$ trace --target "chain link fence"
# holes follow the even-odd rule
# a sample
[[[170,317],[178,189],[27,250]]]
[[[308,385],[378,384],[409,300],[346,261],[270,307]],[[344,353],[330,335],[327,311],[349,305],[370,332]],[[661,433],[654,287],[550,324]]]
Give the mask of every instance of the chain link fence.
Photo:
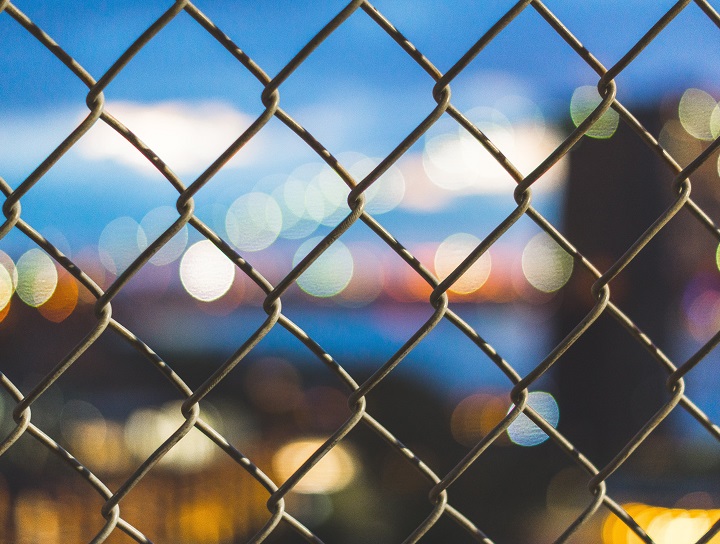
[[[189,1],[177,1],[130,46],[104,74],[91,74],[9,0],[0,1],[0,18],[20,26],[53,55],[87,88],[88,115],[38,167],[14,189],[2,179],[4,224],[0,228],[0,240],[12,232],[23,234],[71,275],[94,299],[95,322],[81,341],[58,361],[43,361],[44,374],[24,391],[8,376],[0,374],[3,393],[13,399],[13,427],[0,444],[2,456],[28,438],[73,469],[72,479],[90,487],[103,504],[93,511],[78,505],[88,528],[103,522],[96,534],[76,534],[78,541],[151,541],[141,525],[133,526],[123,507],[147,492],[144,480],[158,472],[157,465],[194,428],[204,434],[233,466],[226,477],[213,482],[206,493],[219,492],[215,505],[229,527],[251,512],[266,521],[243,541],[258,542],[282,537],[320,543],[322,539],[293,512],[293,494],[309,471],[361,429],[376,435],[411,466],[415,478],[428,482],[427,513],[402,540],[416,543],[448,519],[470,540],[489,543],[495,540],[453,501],[453,487],[479,467],[516,418],[523,414],[549,436],[553,447],[586,474],[586,507],[552,539],[562,543],[582,535],[582,529],[606,517],[644,542],[654,542],[636,511],[622,506],[608,481],[673,411],[685,411],[711,438],[720,439],[720,428],[686,395],[683,378],[697,368],[720,341],[720,331],[685,362],[672,361],[631,319],[614,299],[611,285],[679,213],[687,213],[716,239],[720,239],[719,227],[691,196],[691,176],[714,156],[720,144],[717,137],[683,168],[618,98],[616,80],[684,9],[700,9],[715,26],[720,26],[720,14],[705,0],[680,0],[614,65],[606,68],[541,1],[521,0],[499,19],[448,71],[442,73],[379,11],[365,0],[353,0],[323,27],[275,76],[268,75],[237,43]],[[186,184],[158,155],[106,109],[104,91],[139,53],[182,11],[237,60],[237,69],[249,72],[262,86],[263,113],[195,180]],[[358,179],[282,106],[283,83],[355,13],[368,18],[436,83],[428,89],[437,105],[365,178]],[[177,218],[109,285],[103,289],[91,273],[51,244],[27,219],[23,203],[58,161],[97,123],[109,125],[151,163],[177,193]],[[349,189],[346,217],[279,281],[268,281],[266,273],[196,216],[194,198],[273,117],[285,125],[342,179]],[[530,173],[524,176],[485,133],[452,104],[451,85],[469,64],[525,10],[534,10],[576,56],[596,73],[600,104]],[[513,209],[447,277],[439,279],[365,208],[367,191],[445,114],[475,138],[516,182]],[[217,247],[234,266],[263,292],[264,323],[238,343],[234,353],[195,387],[142,340],[143,330],[131,330],[113,315],[113,301],[159,250],[187,225]],[[378,363],[370,376],[360,381],[282,311],[283,298],[308,268],[351,229],[361,224],[404,261],[431,292],[426,304],[432,315],[386,360]],[[78,452],[68,451],[36,421],[35,408],[44,395],[101,337],[114,334],[162,374],[184,399],[178,409],[185,420],[122,481],[102,479],[87,468],[94,462]],[[536,361],[532,370],[523,376],[454,309],[447,291],[521,218],[529,218],[571,256],[576,270],[592,275],[592,306],[545,358]],[[674,200],[613,263],[591,262],[560,230],[532,205],[533,185],[560,161],[612,109],[674,177],[666,191]],[[293,335],[328,373],[345,384],[349,417],[304,455],[299,467],[283,480],[260,469],[268,460],[243,450],[244,444],[228,438],[201,415],[206,397],[224,382],[270,332],[278,327]],[[513,408],[449,468],[439,470],[431,461],[403,445],[403,428],[394,435],[374,413],[371,393],[389,380],[398,366],[442,321],[457,329],[506,376]],[[603,316],[612,316],[629,336],[648,352],[665,376],[669,397],[608,463],[598,466],[528,403],[529,395],[565,352]],[[43,515],[42,503],[24,517],[15,516],[15,525],[36,523]],[[709,525],[696,543],[710,543],[720,531],[720,519]],[[179,518],[191,526],[202,526],[204,517]],[[422,451],[441,451],[446,445],[430,441]],[[216,535],[216,542],[232,540],[232,531]],[[13,43],[4,43],[3,55],[13,55]],[[239,472],[252,479],[252,484],[234,479]],[[241,500],[230,497],[245,485]],[[508,494],[522,493],[522,489],[507,489]],[[267,503],[259,512],[258,500]]]

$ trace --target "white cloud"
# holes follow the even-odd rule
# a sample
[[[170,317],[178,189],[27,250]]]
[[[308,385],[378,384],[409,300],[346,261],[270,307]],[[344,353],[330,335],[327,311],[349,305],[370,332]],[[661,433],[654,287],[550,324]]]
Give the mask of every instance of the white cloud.
[[[413,153],[405,155],[398,165],[406,181],[406,191],[400,207],[422,211],[435,211],[445,208],[452,200],[469,195],[493,195],[502,194],[511,195],[516,185],[508,173],[476,142],[469,143],[464,139],[450,133],[444,133],[430,140],[432,152],[436,154],[436,160],[429,160],[427,142],[424,153]],[[562,134],[551,128],[545,129],[543,135],[539,134],[536,127],[519,125],[515,128],[511,144],[501,147],[510,161],[523,175],[527,175],[543,161],[562,141]],[[532,185],[533,192],[558,190],[565,181],[568,173],[568,161],[565,157]],[[436,140],[440,141],[438,145],[432,144]]]
[[[206,168],[250,126],[254,119],[225,103],[209,101],[193,103],[182,100],[144,104],[131,102],[108,102],[105,109],[135,134],[167,164],[178,175],[198,174]],[[78,143],[74,149],[79,156],[87,160],[109,160],[144,173],[150,173],[155,169],[148,160],[106,123],[99,121]],[[253,162],[253,155],[257,153],[258,142],[255,138],[231,160],[232,167]]]

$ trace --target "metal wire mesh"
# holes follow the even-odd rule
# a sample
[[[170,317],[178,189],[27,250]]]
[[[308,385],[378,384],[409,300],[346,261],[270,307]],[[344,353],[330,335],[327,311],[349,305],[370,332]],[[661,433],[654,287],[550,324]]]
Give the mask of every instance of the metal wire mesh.
[[[107,71],[94,77],[9,0],[0,1],[0,16],[14,20],[50,52],[87,88],[88,115],[16,189],[0,179],[5,198],[0,239],[17,230],[49,255],[95,297],[95,323],[82,340],[28,390],[23,392],[5,375],[0,374],[0,384],[16,404],[12,414],[16,425],[0,446],[2,456],[26,435],[70,466],[102,499],[103,505],[94,515],[105,520],[97,535],[81,537],[99,544],[120,530],[136,542],[150,542],[139,527],[134,527],[123,516],[123,505],[144,478],[194,428],[199,429],[242,471],[259,483],[266,492],[268,520],[248,542],[262,542],[284,525],[309,543],[322,540],[298,520],[285,500],[306,474],[358,426],[370,429],[413,466],[418,478],[430,481],[429,513],[403,541],[418,542],[442,517],[453,521],[474,541],[492,543],[481,527],[453,506],[453,487],[495,443],[519,415],[524,413],[551,438],[555,447],[587,474],[587,507],[554,540],[564,543],[591,519],[610,513],[620,519],[642,542],[654,542],[639,523],[612,496],[613,490],[607,481],[674,410],[684,410],[715,439],[720,439],[720,429],[685,394],[683,378],[699,365],[720,340],[719,331],[695,354],[680,365],[670,360],[614,301],[610,285],[683,208],[715,238],[720,239],[718,226],[690,196],[690,177],[720,148],[720,139],[716,139],[683,169],[659,142],[616,97],[616,79],[683,10],[694,4],[719,28],[720,14],[705,0],[679,0],[613,67],[605,67],[540,0],[520,0],[444,74],[366,0],[353,0],[318,32],[275,76],[270,76],[190,1],[177,1],[128,48]],[[261,100],[265,111],[198,178],[186,184],[164,161],[105,108],[104,92],[131,60],[183,11],[236,59],[238,70],[248,71],[262,86]],[[89,273],[51,244],[23,216],[20,205],[49,171],[97,123],[105,123],[124,138],[151,163],[177,193],[175,222],[104,290]],[[437,105],[364,179],[356,179],[328,149],[281,107],[283,84],[331,34],[343,25],[354,12],[362,12],[436,83],[428,89]],[[346,217],[285,276],[274,284],[195,214],[193,199],[233,157],[273,118],[280,120],[344,181],[350,190]],[[365,193],[445,113],[470,133],[516,181],[515,208],[442,282],[365,209]],[[603,101],[532,173],[523,176],[493,142],[452,104],[450,86],[480,52],[525,10],[534,10],[576,56],[597,74],[597,87]],[[113,301],[151,258],[188,224],[216,247],[264,293],[263,308],[268,317],[200,386],[192,388],[141,338],[143,331],[132,331],[113,317]],[[362,222],[433,290],[428,301],[433,313],[398,350],[361,383],[282,311],[283,296],[305,271],[344,234]],[[161,372],[182,396],[183,423],[123,481],[114,486],[102,480],[35,423],[31,410],[47,391],[103,335],[115,335]],[[351,416],[284,481],[274,481],[260,469],[252,457],[241,452],[243,444],[234,445],[200,415],[204,400],[273,328],[283,328],[300,341],[327,370],[345,384]],[[528,217],[574,259],[575,266],[593,275],[593,307],[556,346],[523,377],[450,306],[447,290],[522,217]],[[611,108],[619,114],[621,122],[632,128],[675,178],[668,190],[674,202],[608,267],[591,262],[532,205],[533,184],[558,163]],[[367,397],[443,319],[463,334],[503,372],[511,386],[512,410],[460,460],[449,470],[438,473],[405,445],[378,420]],[[529,392],[569,348],[603,315],[612,316],[653,358],[666,375],[669,399],[606,465],[598,467],[527,403]],[[710,542],[720,531],[719,520],[697,542]],[[4,54],[12,54],[13,44],[4,44]]]

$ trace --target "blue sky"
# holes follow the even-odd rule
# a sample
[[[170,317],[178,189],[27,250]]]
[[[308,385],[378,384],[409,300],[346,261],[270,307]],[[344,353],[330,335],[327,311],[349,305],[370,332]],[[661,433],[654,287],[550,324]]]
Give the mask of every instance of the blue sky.
[[[366,14],[358,11],[281,86],[281,105],[335,154],[351,151],[382,158],[433,109],[432,81]],[[182,13],[141,51],[105,92],[110,113],[137,106],[147,108],[134,117],[121,118],[144,139],[149,139],[137,123],[161,104],[174,104],[185,113],[216,106],[220,112],[208,118],[212,127],[225,122],[231,133],[180,174],[189,183],[230,141],[262,111],[259,83],[186,14]],[[0,14],[0,42],[5,44],[0,63],[0,174],[16,187],[84,116],[86,88],[6,14]],[[519,95],[534,102],[551,125],[567,125],[570,95],[577,86],[596,84],[597,77],[532,9],[528,8],[453,82],[453,103],[463,112],[477,106],[492,107],[505,95]],[[156,174],[143,173],[103,151],[96,155],[81,141],[26,198],[26,216],[40,226],[52,226],[93,238],[114,215],[131,215],[139,219],[151,206],[172,204],[175,195]],[[720,33],[696,5],[690,5],[619,79],[618,97],[633,107],[662,100],[665,94],[696,86],[718,95],[717,68],[720,64]],[[52,2],[18,0],[15,4],[98,79],[143,30],[167,9],[172,2],[90,2],[83,0]],[[271,76],[275,75],[312,36],[346,4],[341,1],[316,2],[260,2],[219,0],[195,3]],[[442,71],[446,71],[514,2],[504,0],[455,2],[388,0],[373,4]],[[591,1],[547,0],[546,6],[608,67],[615,63],[672,4],[666,0],[613,0]],[[267,174],[289,173],[299,164],[316,158],[275,119],[260,134],[257,145],[241,151],[234,167],[222,173],[198,197],[199,206],[249,190]],[[489,226],[510,209],[511,185],[504,195],[473,195],[491,203],[483,217]],[[439,225],[444,213],[459,213],[471,224],[472,199],[462,204],[448,197],[446,205],[435,207]],[[206,132],[190,126],[180,137],[196,145]],[[415,210],[404,208],[391,219],[399,229]],[[57,214],[47,203],[62,204],[65,213]],[[95,127],[83,140],[97,139]],[[422,154],[422,141],[412,152]],[[143,198],[123,198],[130,192]],[[86,223],[68,220],[81,216]]]
[[[174,143],[162,155],[188,185],[262,110],[260,84],[184,12],[139,53],[106,91],[107,109],[145,140]],[[354,13],[280,88],[281,106],[341,159],[349,152],[383,158],[433,109],[432,80],[363,12]],[[107,134],[99,122],[22,200],[24,218],[67,254],[97,245],[106,224],[123,215],[139,221],[155,207],[173,206],[178,194],[156,173],[136,163],[137,153],[118,137]],[[526,9],[453,83],[453,102],[462,112],[499,107],[506,97],[519,97],[538,108],[548,129],[534,146],[520,146],[512,160],[538,162],[560,141],[570,123],[569,102],[576,87],[597,84],[596,76],[531,8]],[[0,18],[0,175],[16,188],[86,115],[86,89],[64,66],[4,12]],[[392,212],[377,219],[414,252],[414,244],[439,241],[461,230],[482,238],[514,208],[511,182],[494,180],[479,190],[441,190],[427,182],[421,185],[424,145],[448,126],[445,118],[403,158],[401,166],[406,179],[405,201]],[[720,31],[691,3],[618,79],[618,98],[632,109],[658,103],[691,87],[700,87],[719,99]],[[140,34],[172,4],[167,1],[16,0],[15,4],[98,79]],[[272,77],[344,6],[345,1],[308,2],[198,0],[195,4]],[[374,5],[442,71],[447,71],[514,2],[506,0],[378,0]],[[236,198],[259,187],[271,193],[273,176],[284,176],[318,158],[278,120],[272,120],[238,157],[197,195],[197,214],[223,236],[225,213]],[[546,5],[607,68],[616,63],[674,2],[667,0],[547,0]],[[566,164],[537,183],[533,204],[556,224]],[[532,108],[502,110],[520,140],[533,139]],[[514,251],[539,229],[524,217],[497,244],[515,243]],[[15,257],[33,245],[14,229],[0,247]],[[497,317],[491,342],[513,337],[504,326],[525,326],[515,318]],[[368,229],[357,223],[343,237],[343,241],[372,237]],[[154,128],[166,126],[174,130],[153,134]],[[307,236],[317,236],[330,230],[325,226]],[[532,346],[527,349],[543,353],[546,346]],[[284,240],[285,248],[302,240]],[[161,123],[147,122],[161,115]]]

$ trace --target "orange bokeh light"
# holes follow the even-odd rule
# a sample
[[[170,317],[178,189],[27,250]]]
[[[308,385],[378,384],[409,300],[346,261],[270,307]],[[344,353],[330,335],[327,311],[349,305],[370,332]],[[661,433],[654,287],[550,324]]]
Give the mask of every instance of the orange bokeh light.
[[[39,312],[48,320],[57,323],[61,322],[71,315],[77,305],[79,293],[78,284],[74,277],[63,268],[58,267],[58,281],[57,286],[53,294],[48,301],[38,307]]]

